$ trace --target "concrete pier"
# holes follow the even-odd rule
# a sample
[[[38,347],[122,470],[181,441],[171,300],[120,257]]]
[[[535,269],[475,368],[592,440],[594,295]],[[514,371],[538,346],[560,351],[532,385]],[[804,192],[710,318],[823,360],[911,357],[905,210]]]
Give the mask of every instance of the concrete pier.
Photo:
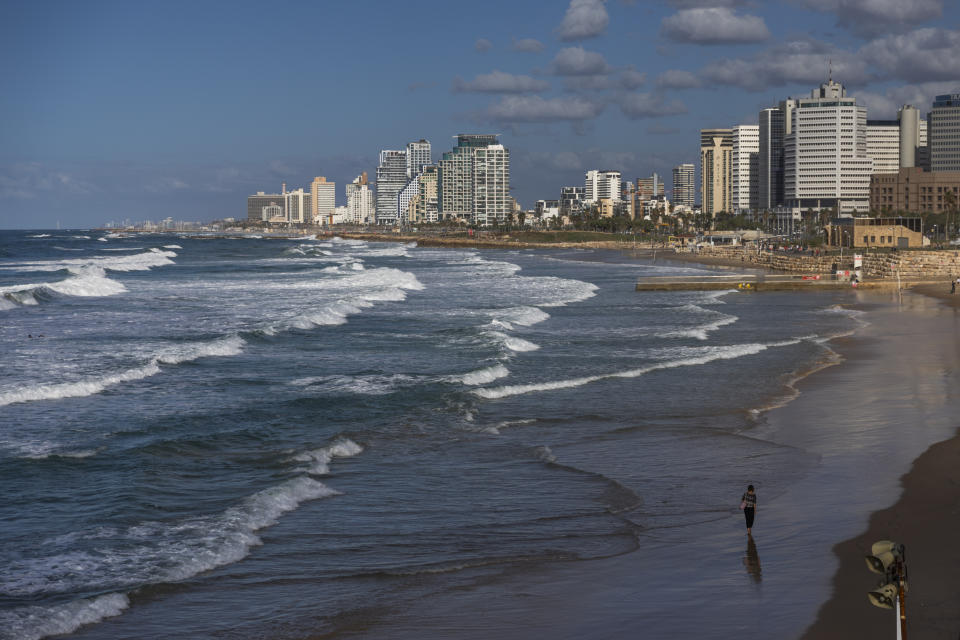
[[[818,280],[815,276],[732,274],[710,276],[674,276],[646,277],[639,279],[636,285],[636,291],[691,291],[728,290],[732,289],[745,291],[850,290],[854,289],[850,281],[835,280],[828,276],[820,276]],[[859,289],[896,288],[897,282],[879,281],[857,283]]]

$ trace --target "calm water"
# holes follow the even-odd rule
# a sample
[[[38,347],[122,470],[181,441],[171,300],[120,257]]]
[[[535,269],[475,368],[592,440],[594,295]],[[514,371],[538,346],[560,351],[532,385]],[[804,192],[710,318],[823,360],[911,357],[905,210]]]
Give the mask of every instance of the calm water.
[[[767,502],[808,476],[820,457],[806,449],[751,437],[758,410],[790,399],[792,380],[833,357],[827,339],[853,331],[858,320],[835,306],[840,297],[723,292],[635,293],[637,276],[698,273],[696,268],[591,250],[469,251],[338,240],[216,239],[53,231],[0,232],[0,638],[27,639],[72,632],[79,638],[303,638],[316,633],[387,638],[410,629],[410,611],[420,611],[420,638],[457,636],[429,625],[430,602],[455,610],[461,594],[475,604],[503,595],[497,582],[633,559],[646,545],[678,549],[668,564],[676,591],[650,589],[643,599],[665,615],[649,619],[650,638],[668,635],[674,605],[709,594],[716,607],[736,607],[760,580],[761,543],[730,571],[739,587],[726,591],[699,577],[690,544],[722,531],[735,534],[734,562],[745,554],[737,504],[746,482],[757,484]],[[683,612],[685,623],[711,637],[710,613]]]

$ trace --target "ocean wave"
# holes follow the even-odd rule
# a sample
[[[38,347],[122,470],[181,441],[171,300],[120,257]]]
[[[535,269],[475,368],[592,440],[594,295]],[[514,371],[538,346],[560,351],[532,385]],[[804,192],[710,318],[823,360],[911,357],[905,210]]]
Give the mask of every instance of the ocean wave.
[[[1,637],[13,640],[38,640],[51,636],[71,633],[85,625],[97,623],[107,618],[119,615],[131,604],[125,594],[113,593],[94,598],[77,600],[64,604],[47,607],[31,606],[14,609],[0,614]]]
[[[740,319],[736,316],[709,311],[701,308],[695,305],[691,305],[692,309],[706,312],[719,317],[711,321],[696,327],[656,333],[656,337],[661,338],[692,338],[704,341],[709,340],[709,333],[716,331],[720,328],[737,322]]]
[[[239,504],[215,515],[194,517],[177,522],[145,522],[123,529],[104,527],[73,533],[67,541],[48,540],[37,546],[38,550],[55,549],[50,555],[7,559],[4,572],[0,579],[0,592],[22,597],[62,594],[91,589],[127,590],[149,584],[158,584],[181,581],[218,567],[240,561],[248,555],[252,547],[262,544],[257,532],[276,523],[283,514],[295,510],[304,502],[339,495],[337,491],[304,474],[251,495]],[[109,549],[100,544],[94,553],[67,548],[57,553],[56,545],[75,546],[78,540],[104,540],[113,541]]]
[[[551,317],[549,313],[547,313],[536,307],[530,306],[519,306],[503,309],[499,309],[492,312],[492,314],[497,321],[509,325],[531,326],[545,321]]]
[[[490,336],[508,350],[516,352],[528,352],[540,349],[539,345],[511,335],[498,331],[486,331],[486,335]]]
[[[35,235],[29,235],[26,237],[33,238],[47,238],[51,237],[51,234],[37,234]]]
[[[168,349],[155,356],[145,365],[108,375],[71,382],[17,388],[0,393],[0,406],[26,402],[90,396],[101,392],[108,388],[124,383],[143,379],[160,373],[162,365],[174,365],[206,357],[219,357],[236,355],[242,352],[245,341],[237,335],[227,338]]]
[[[96,267],[106,270],[122,272],[137,271],[144,271],[156,267],[174,264],[173,260],[178,254],[168,250],[154,249],[142,253],[119,256],[102,256],[61,260],[26,262],[4,267],[5,270],[48,272],[77,269],[88,267]]]
[[[171,244],[169,245],[163,245],[164,250],[165,249],[171,249],[182,250],[182,246],[175,244]]]
[[[58,246],[53,246],[54,249],[61,251],[69,251],[78,252],[83,251],[86,249],[78,248],[69,248]]]
[[[373,375],[338,375],[306,377],[294,380],[288,383],[293,386],[306,387],[319,389],[325,393],[369,395],[374,396],[386,395],[395,392],[398,388],[422,383],[425,378],[403,374],[382,375],[377,374]]]
[[[459,382],[468,385],[477,385],[486,384],[507,376],[510,374],[509,369],[500,363],[492,366],[470,372],[461,376],[452,377],[451,380]]]
[[[363,452],[363,447],[348,438],[340,438],[330,445],[298,454],[292,458],[293,461],[311,463],[305,472],[315,475],[329,475],[329,464],[335,458],[347,458],[355,456]]]
[[[635,378],[656,371],[665,369],[706,364],[717,360],[734,359],[755,354],[771,348],[797,344],[803,340],[799,338],[791,340],[766,344],[758,343],[719,347],[707,347],[702,355],[659,362],[642,368],[548,382],[506,386],[473,390],[473,394],[483,398],[495,399],[537,392],[565,389],[578,387],[602,380],[621,378]]]

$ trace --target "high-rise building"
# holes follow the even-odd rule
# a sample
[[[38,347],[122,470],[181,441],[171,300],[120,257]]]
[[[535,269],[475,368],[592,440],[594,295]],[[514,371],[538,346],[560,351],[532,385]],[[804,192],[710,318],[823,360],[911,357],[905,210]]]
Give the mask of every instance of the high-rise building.
[[[283,217],[284,195],[279,193],[270,194],[260,191],[254,195],[248,196],[247,201],[248,212],[247,219],[250,221],[268,221],[272,218],[277,216],[277,209]]]
[[[647,200],[664,195],[664,184],[659,174],[655,173],[646,178],[637,178],[636,185],[636,189],[637,197],[642,200]]]
[[[736,212],[747,212],[756,210],[759,205],[759,125],[739,125],[732,128],[731,183],[731,211]]]
[[[874,161],[867,155],[867,109],[856,105],[856,98],[846,96],[844,86],[831,80],[812,91],[810,98],[799,99],[791,117],[791,131],[785,135],[784,150],[784,203],[792,209],[813,210],[836,206],[839,214],[869,211],[870,181]]]
[[[351,183],[346,186],[347,208],[347,217],[352,224],[368,224],[375,221],[375,201],[373,191],[369,188],[367,172],[364,172]]]
[[[287,222],[294,224],[303,224],[312,222],[311,218],[312,212],[311,194],[302,188],[298,188],[297,190],[287,191],[284,196]]]
[[[757,205],[759,210],[768,210],[784,204],[783,146],[785,135],[791,131],[793,110],[796,106],[796,100],[788,99],[780,102],[778,106],[762,110],[759,114],[758,154],[758,173]]]
[[[960,171],[960,93],[936,95],[929,117],[929,146],[931,171]]]
[[[701,192],[703,213],[714,216],[721,212],[732,212],[732,129],[704,129],[700,131]]]
[[[479,225],[486,225],[506,221],[512,213],[513,203],[509,195],[510,177],[509,150],[499,143],[497,134],[458,134],[457,145],[450,151],[444,153],[439,164],[439,194],[440,212],[444,218],[461,218]]]
[[[437,222],[439,218],[438,203],[438,165],[428,165],[423,167],[416,179],[418,183],[418,192],[415,198],[409,204],[408,221],[415,223],[425,222],[430,223]]]
[[[424,139],[418,141],[408,143],[406,149],[406,173],[408,180],[415,178],[421,171],[424,166],[432,164],[432,155],[430,142]]]
[[[901,167],[907,168],[923,165],[922,158],[926,157],[927,137],[927,122],[919,117],[918,109],[905,104],[898,112],[898,118],[894,120],[867,120],[867,153],[873,160],[873,173],[897,173]]]
[[[684,163],[673,168],[673,185],[672,200],[675,205],[680,205],[688,207],[692,209],[695,204],[695,166],[691,163]]]
[[[621,174],[619,171],[607,170],[591,170],[586,172],[585,176],[584,199],[584,204],[588,205],[595,204],[602,199],[608,199],[614,202],[619,202],[621,195]]]
[[[320,176],[315,178],[311,184],[312,223],[317,224],[332,224],[333,215],[335,211],[335,183],[327,181],[325,177]]]
[[[377,170],[376,191],[376,223],[387,225],[396,224],[399,216],[397,194],[407,185],[407,155],[405,150],[382,150]]]

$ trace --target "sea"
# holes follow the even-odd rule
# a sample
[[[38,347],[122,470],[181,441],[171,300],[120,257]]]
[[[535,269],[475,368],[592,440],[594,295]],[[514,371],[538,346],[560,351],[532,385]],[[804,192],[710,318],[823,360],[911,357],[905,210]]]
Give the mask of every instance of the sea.
[[[841,360],[832,344],[865,324],[861,314],[844,306],[847,293],[636,292],[638,277],[714,274],[709,268],[625,250],[440,248],[315,236],[288,238],[82,231],[0,231],[0,639],[34,640],[67,634],[71,638],[399,638],[530,637],[729,637],[768,612],[768,638],[798,635],[828,591],[829,570],[804,592],[787,551],[764,555],[763,508],[818,470],[821,454],[763,434],[764,414],[795,399],[797,380]],[[748,545],[738,504],[748,482],[759,488],[758,531]],[[803,591],[799,610],[792,603],[793,588]]]

